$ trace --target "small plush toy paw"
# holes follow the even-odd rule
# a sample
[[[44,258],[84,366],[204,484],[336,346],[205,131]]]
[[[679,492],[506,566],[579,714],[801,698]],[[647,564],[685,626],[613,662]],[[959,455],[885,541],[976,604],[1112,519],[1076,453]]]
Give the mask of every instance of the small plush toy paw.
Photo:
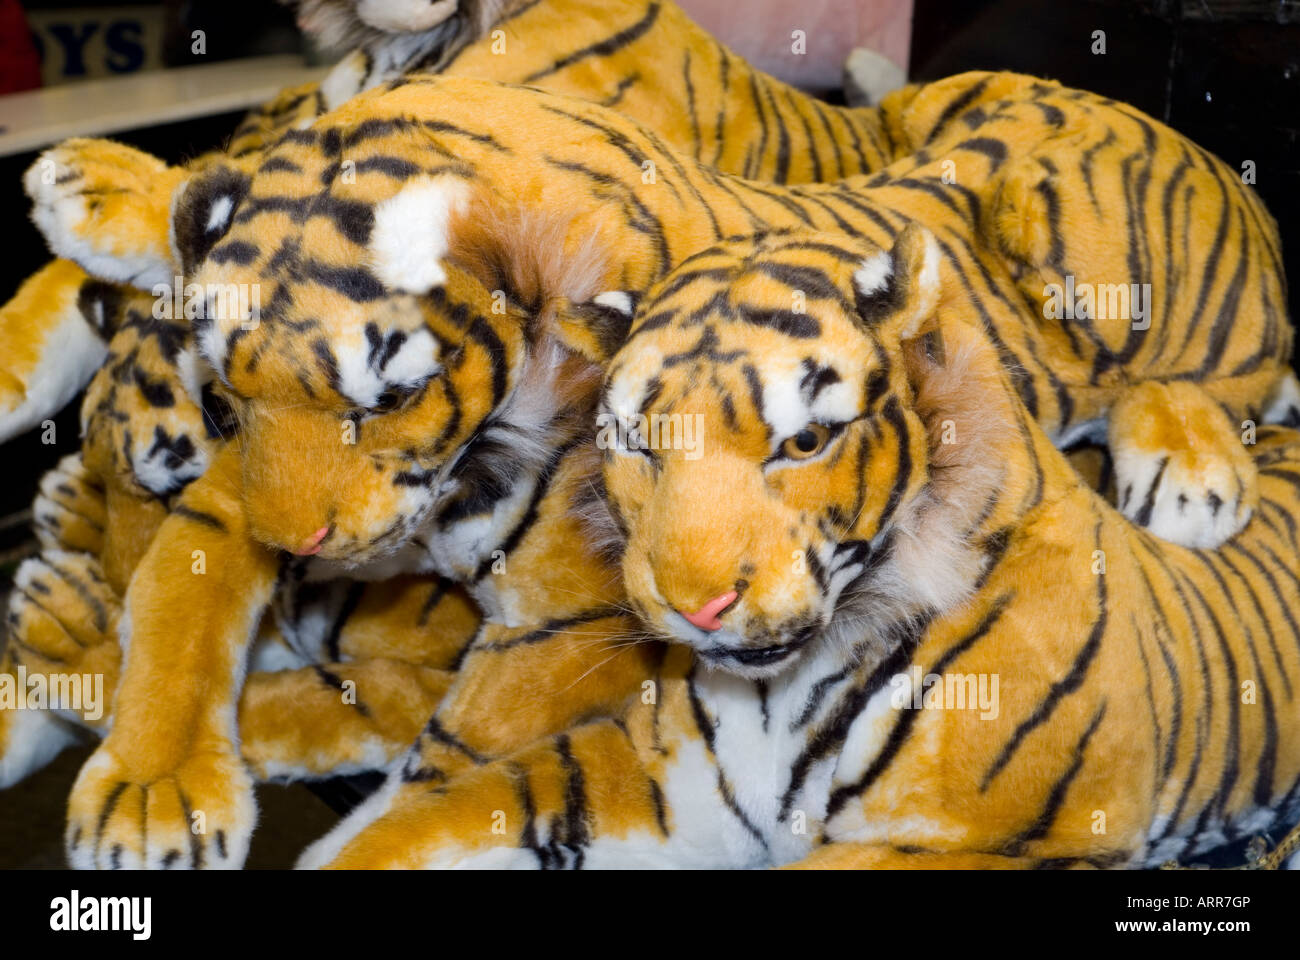
[[[237,755],[223,750],[193,752],[174,770],[160,771],[139,763],[128,763],[118,755],[111,736],[84,765],[70,795],[65,840],[69,864],[76,869],[237,869],[244,863],[257,814],[251,778]]]
[[[119,615],[117,600],[99,575],[97,563],[89,555],[49,550],[39,558],[25,560],[16,573],[7,616],[8,649],[0,667],[0,682],[10,685],[22,701],[0,707],[0,788],[11,786],[45,765],[66,747],[79,741],[78,726],[98,728],[106,725],[119,671],[120,649],[115,636]]]
[[[1222,409],[1199,386],[1178,381],[1170,384],[1147,383],[1125,391],[1111,412],[1109,436],[1115,471],[1118,506],[1124,515],[1163,539],[1189,547],[1215,548],[1235,535],[1248,521],[1258,501],[1256,467],[1241,436]]]
[[[169,243],[170,198],[186,174],[182,168],[172,168],[146,153],[106,140],[72,139],[44,152],[27,172],[23,183],[33,202],[32,218],[56,255],[75,261],[96,277],[147,289],[157,284],[171,284],[174,276]]]
[[[33,526],[38,540],[44,550],[64,550],[96,555],[102,551],[106,517],[103,493],[86,470],[79,454],[71,454],[61,459],[55,468],[42,477],[33,506]]]
[[[202,369],[185,320],[157,320],[150,316],[152,296],[136,293],[125,300],[125,322],[109,343],[108,360],[88,385],[83,412],[87,440],[85,448],[88,465],[101,476],[117,478],[137,495],[166,497],[178,492],[206,470],[216,445],[214,435],[230,428],[223,409],[210,411],[207,423],[200,402],[203,396]]]
[[[120,656],[117,634],[120,611],[120,601],[101,575],[97,561],[91,555],[51,549],[23,562],[16,573],[9,603],[7,626],[14,660],[26,667],[28,673],[91,674],[101,675],[110,695],[116,682]],[[94,727],[99,717],[77,716],[79,720]],[[84,713],[78,709],[67,709],[69,715]]]

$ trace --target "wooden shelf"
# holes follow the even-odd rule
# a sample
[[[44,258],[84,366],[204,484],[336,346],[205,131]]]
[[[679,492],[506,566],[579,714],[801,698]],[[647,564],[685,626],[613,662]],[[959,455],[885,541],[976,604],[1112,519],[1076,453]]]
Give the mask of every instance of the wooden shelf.
[[[73,136],[107,136],[116,132],[247,109],[272,98],[281,89],[321,79],[328,70],[324,67],[307,67],[298,56],[282,55],[227,61],[206,65],[143,72],[118,78],[92,80],[0,97],[0,157],[31,151]]]

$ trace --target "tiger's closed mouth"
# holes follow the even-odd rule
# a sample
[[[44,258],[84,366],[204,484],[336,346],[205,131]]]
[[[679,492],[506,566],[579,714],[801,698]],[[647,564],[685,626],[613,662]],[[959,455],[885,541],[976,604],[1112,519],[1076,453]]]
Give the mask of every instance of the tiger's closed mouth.
[[[722,663],[728,660],[748,667],[762,667],[778,663],[790,657],[802,649],[815,632],[815,627],[810,626],[802,629],[790,640],[784,643],[754,648],[717,646],[699,651],[700,656],[715,663]]]

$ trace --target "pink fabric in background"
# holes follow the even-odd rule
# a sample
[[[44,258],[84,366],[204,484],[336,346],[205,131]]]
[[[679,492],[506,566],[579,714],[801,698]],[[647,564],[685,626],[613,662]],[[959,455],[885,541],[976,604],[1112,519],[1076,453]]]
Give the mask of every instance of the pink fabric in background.
[[[840,87],[842,66],[850,50],[861,45],[873,49],[906,70],[914,0],[710,0],[677,0],[689,15],[733,50],[760,68],[790,83],[813,90]],[[792,31],[801,30],[807,35],[805,55],[792,53]]]

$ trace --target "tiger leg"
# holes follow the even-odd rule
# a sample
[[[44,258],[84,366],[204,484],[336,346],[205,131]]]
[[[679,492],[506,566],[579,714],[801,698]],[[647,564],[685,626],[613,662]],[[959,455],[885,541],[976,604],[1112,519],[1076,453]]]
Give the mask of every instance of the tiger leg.
[[[1125,390],[1111,410],[1109,432],[1119,509],[1130,519],[1165,540],[1191,547],[1213,548],[1231,538],[1247,523],[1258,501],[1256,468],[1241,434],[1220,405],[1199,386],[1189,382],[1143,383]]]
[[[7,616],[8,643],[0,662],[0,689],[10,689],[13,699],[0,695],[0,788],[8,787],[44,766],[64,748],[80,740],[79,727],[99,732],[106,728],[120,667],[120,648],[115,638],[120,609],[115,593],[105,584],[93,556],[50,550],[23,563],[16,573]]]
[[[625,865],[670,866],[671,856],[660,788],[649,775],[631,738],[619,723],[600,721],[542,740],[504,759],[479,767],[446,784],[404,784],[393,778],[333,831],[305,850],[297,865],[302,868],[566,868]]]
[[[454,679],[459,657],[478,629],[480,615],[463,589],[440,578],[407,575],[375,583],[338,582],[325,585],[315,599],[326,615],[300,616],[300,622],[282,621],[296,651],[304,652],[317,663],[297,669],[251,675],[240,701],[241,753],[259,779],[296,779],[334,775],[384,768],[410,746],[435,711]]]
[[[171,284],[174,275],[169,238],[171,193],[185,180],[185,168],[170,167],[157,158],[129,146],[103,139],[70,139],[42,153],[24,176],[24,186],[33,203],[32,218],[56,255],[72,260],[97,277],[149,290],[156,284]]]
[[[10,301],[0,308],[0,341],[6,346],[0,365],[0,442],[4,442],[55,415],[86,384],[105,357],[106,346],[101,329],[95,322],[94,298],[81,295],[91,278],[71,260],[54,260],[25,281]]]
[[[82,769],[70,796],[66,840],[70,863],[76,867],[239,866],[246,855],[255,816],[251,777],[238,755],[235,722],[246,651],[269,600],[277,573],[277,556],[254,542],[248,533],[242,503],[238,450],[227,446],[204,475],[188,487],[162,525],[131,579],[123,620],[127,646],[112,730]]]
[[[1039,869],[1045,866],[1073,869],[1092,869],[1085,861],[1046,862],[1039,859],[973,852],[948,852],[916,851],[872,844],[844,843],[831,843],[820,847],[803,859],[788,865],[785,869],[835,869],[858,870],[874,869],[905,870],[910,869],[991,870]]]
[[[353,662],[328,664],[251,675],[241,696],[239,707],[240,753],[257,779],[283,781],[351,774],[385,767],[412,743],[454,680],[453,672],[393,660],[375,659]]]
[[[367,660],[252,672],[239,699],[240,755],[259,780],[287,780],[339,775],[383,768],[409,746],[431,715],[454,678],[453,672],[390,659]],[[10,602],[9,622],[10,646],[2,672],[17,683],[21,663],[25,682],[39,676],[50,690],[56,677],[81,677],[81,688],[95,695],[87,711],[0,710],[0,788],[10,786],[44,765],[66,746],[78,741],[78,725],[99,736],[108,729],[119,676],[121,646],[116,635],[121,603],[103,581],[91,556],[48,551],[20,566]],[[293,656],[275,631],[264,629],[253,660],[282,668]]]
[[[622,615],[612,614],[603,621],[532,631],[487,623],[465,659],[449,692],[408,751],[390,770],[386,783],[376,795],[352,812],[321,844],[310,863],[321,865],[333,856],[332,852],[376,818],[417,819],[428,792],[492,766],[495,760],[591,716],[619,716],[631,696],[653,671],[646,665],[650,647],[642,644],[621,645],[618,641],[630,625]]]

